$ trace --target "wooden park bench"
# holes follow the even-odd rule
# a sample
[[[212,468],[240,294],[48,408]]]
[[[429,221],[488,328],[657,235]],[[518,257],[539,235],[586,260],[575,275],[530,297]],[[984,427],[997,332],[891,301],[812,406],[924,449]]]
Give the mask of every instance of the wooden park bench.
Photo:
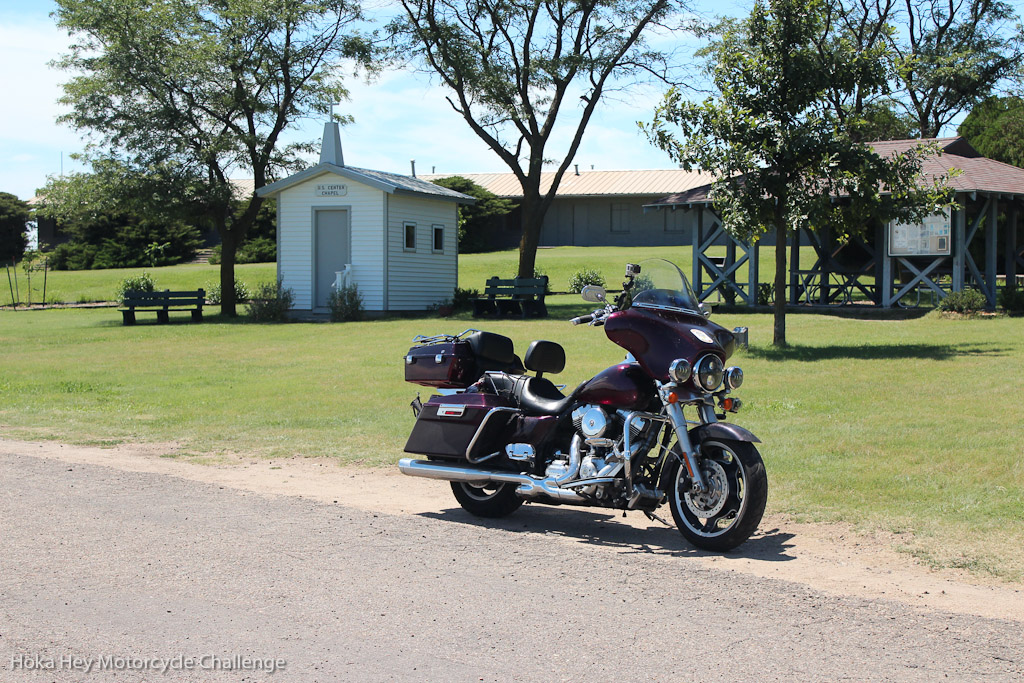
[[[124,325],[133,325],[136,321],[135,312],[155,312],[159,323],[169,323],[169,311],[191,311],[192,322],[202,322],[202,309],[205,302],[205,293],[203,289],[193,291],[172,291],[168,290],[151,292],[132,290],[125,292],[121,310]]]
[[[545,298],[548,282],[547,275],[536,278],[525,278],[503,279],[494,276],[487,280],[483,298],[474,300],[474,317],[489,315],[504,317],[514,315],[521,317],[547,317]]]

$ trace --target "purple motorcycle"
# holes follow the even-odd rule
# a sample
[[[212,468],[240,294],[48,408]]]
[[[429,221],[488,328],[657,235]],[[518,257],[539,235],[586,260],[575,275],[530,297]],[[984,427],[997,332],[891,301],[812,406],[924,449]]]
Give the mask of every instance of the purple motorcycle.
[[[403,458],[398,465],[404,474],[450,481],[456,499],[466,511],[481,517],[504,517],[526,502],[639,510],[657,520],[656,510],[667,501],[679,532],[694,546],[724,552],[748,540],[762,518],[767,498],[767,479],[756,435],[723,419],[742,405],[732,394],[744,381],[741,368],[724,366],[736,345],[733,333],[710,321],[681,270],[670,262],[658,259],[627,265],[622,292],[610,303],[602,287],[584,287],[583,299],[604,306],[570,322],[603,327],[608,338],[629,352],[626,358],[564,394],[548,377],[565,369],[564,348],[551,341],[532,341],[521,361],[508,337],[472,329],[459,334],[417,338],[405,358],[406,381],[445,391],[422,403],[418,395],[412,406],[417,419],[404,450],[425,459]]]

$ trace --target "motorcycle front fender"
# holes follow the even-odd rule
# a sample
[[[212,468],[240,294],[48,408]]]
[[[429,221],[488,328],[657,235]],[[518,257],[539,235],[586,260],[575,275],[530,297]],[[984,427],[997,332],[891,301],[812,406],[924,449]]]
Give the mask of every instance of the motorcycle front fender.
[[[722,439],[753,443],[760,443],[760,439],[747,429],[731,423],[723,422],[715,422],[697,426],[688,432],[692,443],[698,445],[704,441],[712,439]]]
[[[760,443],[760,439],[748,430],[732,423],[718,422],[700,425],[687,432],[691,443],[698,448],[703,441],[710,440],[729,440],[753,443]],[[658,488],[665,492],[670,484],[669,475],[671,469],[667,462],[662,471],[659,481]],[[679,459],[677,445],[668,457]]]

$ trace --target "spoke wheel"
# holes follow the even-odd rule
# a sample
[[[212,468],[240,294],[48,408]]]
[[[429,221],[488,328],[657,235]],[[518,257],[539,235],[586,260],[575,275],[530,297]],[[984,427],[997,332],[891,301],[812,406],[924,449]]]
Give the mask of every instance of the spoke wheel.
[[[762,459],[754,446],[745,442],[721,440],[701,442],[699,466],[708,490],[704,492],[694,492],[687,468],[680,461],[682,457],[677,445],[669,480],[669,501],[678,530],[691,544],[703,549],[718,551],[731,550],[748,539],[762,518],[767,498],[767,480]]]
[[[506,516],[514,512],[523,504],[523,500],[515,494],[517,484],[505,483],[488,483],[483,485],[466,482],[451,482],[451,487],[456,498],[462,507],[469,513],[479,517],[498,518]]]

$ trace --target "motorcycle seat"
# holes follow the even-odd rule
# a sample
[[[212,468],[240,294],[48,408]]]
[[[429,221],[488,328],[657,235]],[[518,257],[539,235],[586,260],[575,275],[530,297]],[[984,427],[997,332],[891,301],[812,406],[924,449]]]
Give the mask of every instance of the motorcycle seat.
[[[517,393],[516,397],[521,408],[525,413],[539,415],[558,415],[565,411],[574,401],[578,388],[567,396],[562,394],[553,383],[545,378],[537,377],[524,377],[525,381],[517,383],[516,389]]]
[[[514,374],[498,373],[488,373],[487,382],[495,392],[511,397],[523,412],[529,415],[559,415],[574,402],[579,387],[567,396],[562,394],[552,382],[545,378]]]

